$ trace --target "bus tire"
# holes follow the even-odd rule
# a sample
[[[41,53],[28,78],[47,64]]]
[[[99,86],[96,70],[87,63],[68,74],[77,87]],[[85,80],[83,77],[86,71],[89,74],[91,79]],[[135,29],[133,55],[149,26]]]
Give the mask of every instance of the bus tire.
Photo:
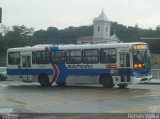
[[[118,88],[125,88],[129,85],[125,84],[116,84],[120,87]]]
[[[105,88],[113,88],[114,86],[112,77],[109,75],[101,75],[99,79],[99,81],[103,86]]]
[[[38,80],[41,86],[46,87],[51,85],[49,82],[49,78],[47,74],[41,74],[38,76]]]

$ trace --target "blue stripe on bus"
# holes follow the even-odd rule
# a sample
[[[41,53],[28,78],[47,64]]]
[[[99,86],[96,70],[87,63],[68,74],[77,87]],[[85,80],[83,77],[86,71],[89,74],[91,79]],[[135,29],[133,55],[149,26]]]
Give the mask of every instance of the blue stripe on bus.
[[[110,70],[109,69],[105,70],[107,69],[69,69],[65,70],[60,68],[61,67],[57,67],[59,68],[59,76],[62,75],[97,75],[105,73],[110,73]],[[49,75],[53,75],[54,71],[53,73],[53,69],[7,69],[8,76],[9,75],[36,75],[41,73],[45,73]]]
[[[66,77],[70,75],[75,76],[81,75],[84,76],[90,75],[94,76],[93,75],[97,76],[101,74],[111,74],[113,76],[126,76],[129,74],[122,74],[122,73],[124,69],[67,69],[65,65],[63,64],[57,64],[58,69],[59,71],[59,75],[57,80],[61,82],[65,81]],[[53,75],[54,73],[53,69],[52,68],[50,69],[7,69],[8,76],[9,75],[37,75],[41,73],[45,73],[49,75]],[[149,69],[144,71],[144,74],[142,74],[136,70],[134,69],[129,69],[130,71],[130,76],[141,76],[145,74],[146,76],[146,74],[150,74],[150,70]]]
[[[65,69],[59,66],[58,65],[59,71],[59,76],[64,75],[94,75],[107,74],[111,74],[111,69]],[[45,73],[49,75],[53,75],[54,72],[53,69],[7,69],[8,76],[9,75],[36,75],[41,73]],[[112,73],[113,76],[118,76],[121,74],[117,73]],[[120,72],[117,69],[115,70],[118,72]]]
[[[7,69],[7,74],[10,75],[36,75],[41,73],[45,73],[49,75],[53,75],[53,69]]]
[[[145,69],[141,70],[133,69],[130,71],[134,74],[132,75],[137,77],[138,76],[143,77],[141,76],[151,75],[151,69]]]

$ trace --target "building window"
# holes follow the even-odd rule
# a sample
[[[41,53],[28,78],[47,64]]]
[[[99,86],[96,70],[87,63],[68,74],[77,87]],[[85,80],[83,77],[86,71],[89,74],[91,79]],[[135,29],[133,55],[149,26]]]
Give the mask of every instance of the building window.
[[[63,50],[59,50],[61,51],[55,51],[51,52],[51,56],[50,54],[51,58],[50,56],[51,63],[56,64],[64,64],[65,62],[65,51]]]
[[[117,56],[116,58],[117,54],[116,49],[112,48],[108,49],[101,49],[100,52],[100,63],[116,63],[116,62]]]
[[[45,51],[37,51],[36,54],[36,64],[49,64],[49,53]]]
[[[87,50],[83,50],[83,63],[86,64],[95,64],[99,62],[99,60],[98,49],[85,49]]]
[[[8,64],[13,65],[21,64],[20,63],[20,53],[18,52],[10,52],[8,55]]]
[[[108,29],[106,26],[106,31],[107,33]]]
[[[82,60],[80,59],[82,59],[81,56],[82,58],[81,54],[81,50],[67,50],[66,53],[66,63],[71,64],[80,64]]]
[[[100,27],[98,25],[98,33],[100,31]]]

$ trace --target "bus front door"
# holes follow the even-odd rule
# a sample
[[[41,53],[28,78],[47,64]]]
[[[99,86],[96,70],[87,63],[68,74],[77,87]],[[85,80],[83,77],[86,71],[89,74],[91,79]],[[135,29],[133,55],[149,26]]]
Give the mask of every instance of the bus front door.
[[[121,81],[119,82],[123,83],[127,83],[131,82],[131,78],[130,75],[131,77],[130,64],[130,56],[129,52],[120,52],[119,55],[120,60],[118,61],[120,61],[119,66],[120,64],[119,68],[120,66],[120,71],[119,72]]]
[[[31,75],[29,75],[30,70],[29,70],[31,67],[31,55],[25,55],[21,56],[22,60],[20,61],[22,61],[21,68],[21,72],[22,76],[21,74],[22,81],[26,82],[30,82],[31,80]]]

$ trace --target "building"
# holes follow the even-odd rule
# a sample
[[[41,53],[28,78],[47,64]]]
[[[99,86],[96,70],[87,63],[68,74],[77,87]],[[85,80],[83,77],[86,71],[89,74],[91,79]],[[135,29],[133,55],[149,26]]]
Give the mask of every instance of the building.
[[[92,44],[93,42],[93,36],[81,36],[81,37],[77,39],[77,44],[88,44],[86,43]]]
[[[94,26],[93,32],[93,36],[83,36],[78,39],[77,40],[77,44],[92,43],[101,43],[114,42],[118,42],[121,40],[115,35],[117,34],[115,34],[111,36],[110,37],[111,21],[109,21],[105,14],[103,10],[102,10],[101,14],[93,20]]]

